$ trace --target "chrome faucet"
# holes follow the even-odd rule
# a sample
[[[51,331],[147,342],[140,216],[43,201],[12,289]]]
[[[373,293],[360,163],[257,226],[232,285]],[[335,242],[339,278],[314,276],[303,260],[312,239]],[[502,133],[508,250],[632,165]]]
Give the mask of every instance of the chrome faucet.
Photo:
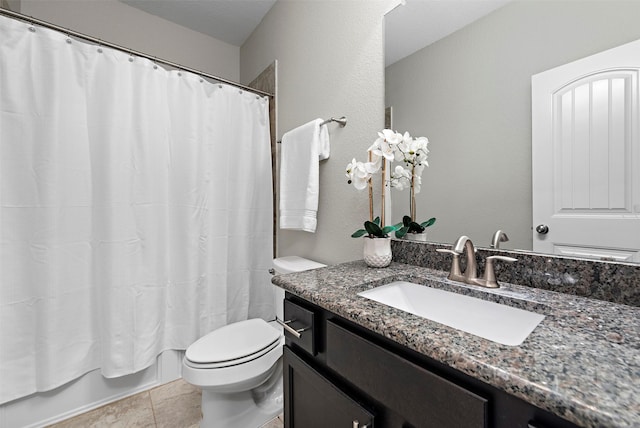
[[[514,262],[518,260],[511,257],[494,255],[487,257],[485,271],[482,279],[477,277],[477,265],[475,253],[475,248],[469,237],[463,235],[456,240],[452,249],[437,249],[438,252],[452,254],[453,257],[452,264],[448,279],[473,285],[477,285],[490,288],[497,288],[500,286],[496,279],[493,261],[498,260],[508,262]],[[467,265],[465,269],[464,274],[461,272],[459,259],[463,252],[466,252],[466,257]]]
[[[493,235],[490,247],[495,249],[499,249],[500,242],[505,242],[509,241],[509,239],[507,235],[501,230],[497,230]]]

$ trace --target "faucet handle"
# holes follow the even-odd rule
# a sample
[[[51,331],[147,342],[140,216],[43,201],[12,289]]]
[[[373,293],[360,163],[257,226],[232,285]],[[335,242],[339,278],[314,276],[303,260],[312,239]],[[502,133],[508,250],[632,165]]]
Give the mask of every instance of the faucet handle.
[[[512,263],[518,260],[515,258],[504,256],[494,255],[496,256],[490,256],[486,258],[486,264],[484,276],[483,281],[486,287],[494,288],[498,288],[500,286],[496,279],[493,261],[496,260]]]
[[[488,255],[487,260],[491,259],[492,260],[499,260],[509,262],[511,263],[517,261],[518,259],[511,257],[505,256],[495,255],[493,256],[489,256]]]
[[[461,254],[451,249],[437,248],[436,251],[442,253],[447,253],[455,255],[457,255]]]
[[[456,281],[460,281],[463,277],[460,266],[460,262],[459,259],[460,253],[450,249],[445,249],[439,248],[435,250],[441,253],[452,254],[453,256],[452,263],[448,279]]]

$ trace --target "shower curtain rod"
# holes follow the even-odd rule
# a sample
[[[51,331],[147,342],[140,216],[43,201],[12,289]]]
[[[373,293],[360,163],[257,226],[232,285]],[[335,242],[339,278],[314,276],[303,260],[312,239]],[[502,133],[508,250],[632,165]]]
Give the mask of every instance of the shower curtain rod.
[[[100,45],[111,48],[140,57],[145,58],[159,64],[163,64],[177,69],[195,74],[222,83],[228,84],[251,92],[270,97],[274,97],[274,94],[260,90],[226,79],[216,76],[188,67],[166,60],[162,59],[112,43],[66,28],[32,17],[0,7],[0,14],[4,15],[44,27]]]

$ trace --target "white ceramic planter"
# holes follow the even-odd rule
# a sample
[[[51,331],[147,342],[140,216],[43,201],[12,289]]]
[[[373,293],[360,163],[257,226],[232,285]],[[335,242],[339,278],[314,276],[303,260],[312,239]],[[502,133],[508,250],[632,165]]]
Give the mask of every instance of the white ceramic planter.
[[[391,262],[392,258],[391,247],[391,238],[374,238],[364,237],[364,247],[363,254],[365,263],[371,267],[382,268],[388,266]]]
[[[428,233],[425,232],[421,233],[407,233],[405,236],[407,240],[423,242],[427,242],[427,234]]]

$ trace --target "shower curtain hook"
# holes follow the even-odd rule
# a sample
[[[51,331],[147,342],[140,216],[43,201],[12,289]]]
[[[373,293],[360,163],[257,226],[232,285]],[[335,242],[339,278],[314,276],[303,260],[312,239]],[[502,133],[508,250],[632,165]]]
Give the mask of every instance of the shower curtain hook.
[[[34,21],[32,16],[28,16],[29,20],[28,18],[27,23],[29,25],[28,30],[31,32],[36,32],[35,22]]]

